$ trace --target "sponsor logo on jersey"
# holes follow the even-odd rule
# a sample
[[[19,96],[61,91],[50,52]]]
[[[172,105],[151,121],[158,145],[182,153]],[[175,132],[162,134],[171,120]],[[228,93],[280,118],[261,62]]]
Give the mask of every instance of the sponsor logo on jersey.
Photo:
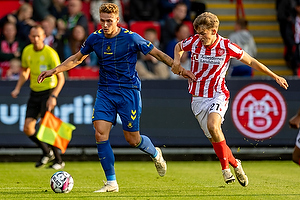
[[[248,138],[261,140],[270,138],[274,136],[283,126],[285,122],[286,116],[286,103],[282,95],[273,87],[269,85],[265,84],[252,84],[247,86],[238,92],[233,102],[231,111],[232,113],[233,122],[239,131],[241,133]]]

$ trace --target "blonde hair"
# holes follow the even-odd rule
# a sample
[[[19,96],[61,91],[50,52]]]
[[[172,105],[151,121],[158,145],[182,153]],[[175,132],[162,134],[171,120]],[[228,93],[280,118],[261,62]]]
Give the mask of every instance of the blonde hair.
[[[99,9],[99,13],[112,13],[118,16],[119,16],[119,9],[117,5],[113,3],[105,3],[101,5]]]
[[[216,15],[209,12],[205,12],[201,14],[194,20],[193,24],[194,28],[196,31],[200,28],[207,29],[216,28],[214,29],[218,30],[219,24],[219,20],[217,16]]]

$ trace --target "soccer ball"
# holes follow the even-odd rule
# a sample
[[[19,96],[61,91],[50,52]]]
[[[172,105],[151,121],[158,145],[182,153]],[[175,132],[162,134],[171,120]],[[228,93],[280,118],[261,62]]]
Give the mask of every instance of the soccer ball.
[[[56,193],[67,193],[71,191],[73,187],[74,183],[74,181],[72,177],[68,172],[64,171],[59,171],[52,175],[52,176],[50,180],[50,185],[52,190]]]

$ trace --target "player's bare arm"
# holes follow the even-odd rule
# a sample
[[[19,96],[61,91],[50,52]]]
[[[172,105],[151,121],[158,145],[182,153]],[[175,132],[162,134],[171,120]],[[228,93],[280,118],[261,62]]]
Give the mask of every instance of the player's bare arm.
[[[164,63],[170,67],[171,67],[173,63],[173,59],[166,54],[161,51],[155,47],[148,53],[153,56],[160,61],[164,62]]]
[[[62,72],[67,71],[82,63],[82,61],[89,55],[83,55],[80,51],[66,59],[65,61],[56,67],[50,70],[43,71],[38,77],[38,83],[40,83],[46,78],[59,73]]]
[[[288,84],[285,78],[279,76],[273,72],[263,64],[254,58],[249,55],[248,53],[244,52],[244,56],[242,57],[241,62],[242,62],[255,69],[266,74],[274,79],[279,85],[285,89],[287,89],[288,88]]]
[[[184,52],[181,48],[180,42],[179,42],[175,45],[174,52],[174,62],[172,66],[172,69],[171,69],[174,74],[178,74],[180,75],[182,68],[181,70],[182,67],[180,63],[181,63],[180,60]]]
[[[54,108],[57,104],[57,98],[64,85],[65,81],[65,78],[63,73],[61,72],[56,75],[57,77],[57,85],[52,92],[52,93],[48,100],[46,104],[48,109],[48,111],[50,111],[54,109]]]
[[[295,116],[294,116],[289,120],[289,124],[291,128],[299,129],[300,127],[300,108]]]
[[[148,53],[153,56],[159,60],[163,62],[170,67],[174,68],[173,67],[174,63],[173,59],[166,54],[161,51],[155,47]],[[191,78],[193,80],[195,79],[195,75],[190,71],[184,69],[180,64],[180,62],[179,61],[178,71],[179,69],[178,75],[182,75],[185,78]]]

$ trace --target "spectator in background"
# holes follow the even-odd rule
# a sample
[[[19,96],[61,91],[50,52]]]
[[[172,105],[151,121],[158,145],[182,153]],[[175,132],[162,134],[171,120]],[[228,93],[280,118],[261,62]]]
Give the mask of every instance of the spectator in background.
[[[61,33],[56,29],[56,19],[54,16],[50,15],[47,15],[43,21],[41,21],[41,25],[45,32],[46,36],[45,40],[44,41],[45,45],[47,45],[51,47],[55,50],[56,50],[60,58],[60,60],[62,60],[64,59],[63,48],[63,42]]]
[[[160,18],[160,12],[159,8],[160,4],[159,0],[130,0],[130,20],[137,21],[158,21]]]
[[[84,28],[80,25],[76,25],[73,29],[71,34],[69,38],[68,39],[68,44],[67,42],[64,46],[64,56],[65,56],[63,60],[78,52],[80,49],[82,45],[87,38],[85,34],[85,32]],[[97,57],[93,51],[79,66],[96,66],[97,64]]]
[[[292,158],[293,162],[297,164],[298,165],[300,165],[300,129],[299,132],[296,138],[296,141],[294,149],[292,156]],[[289,124],[291,128],[298,129],[300,128],[300,108],[297,113],[289,120]]]
[[[243,50],[249,54],[250,56],[255,57],[257,53],[257,49],[256,44],[253,37],[247,28],[248,26],[248,21],[245,19],[239,18],[241,19],[236,20],[235,27],[235,31],[229,35],[229,38],[231,42],[235,43],[240,46]],[[247,65],[236,59],[231,59],[230,64],[230,70],[229,74],[232,76],[248,76],[248,77],[252,76],[253,72],[251,67]]]
[[[0,41],[0,68],[1,72],[5,67],[7,69],[9,66],[9,61],[14,58],[20,58],[22,52],[24,47],[25,47],[25,43],[20,39],[16,36],[17,32],[16,26],[14,23],[10,22],[6,22],[3,27],[2,33],[3,37]]]
[[[32,18],[33,10],[32,6],[28,3],[23,3],[19,8],[16,14],[9,14],[0,20],[0,24],[4,24],[6,22],[10,22],[16,24],[17,30],[17,36],[22,40],[26,42],[26,44],[29,44],[30,42],[28,37],[30,30],[32,26],[36,25],[36,23],[35,21],[30,18]]]
[[[197,16],[201,14],[206,11],[206,7],[205,3],[202,2],[198,0],[190,0],[191,3],[190,8],[190,19],[192,22],[195,18]]]
[[[159,61],[154,57],[149,54],[144,55],[140,53],[140,60],[139,58],[136,65],[136,69],[141,80],[165,79],[169,79],[170,73],[167,65],[162,62]],[[159,41],[157,37],[157,33],[155,29],[151,28],[145,30],[144,37],[147,40],[151,42],[154,46],[158,48],[159,44]]]
[[[283,56],[287,66],[292,69],[291,62],[293,54],[293,48],[294,44],[293,31],[291,25],[293,20],[292,19],[294,15],[295,0],[276,0],[277,22],[278,20],[280,31],[281,37],[282,37],[285,48],[284,54]]]
[[[21,68],[21,60],[17,58],[14,58],[10,60],[9,64],[9,68],[6,72],[6,74],[4,78],[4,80],[10,80],[8,81],[18,80],[20,76]]]
[[[72,29],[77,25],[81,25],[83,28],[84,26],[85,34],[87,37],[89,33],[88,22],[87,17],[81,11],[82,7],[82,3],[81,0],[69,0],[67,5],[68,9],[68,14],[63,16],[62,19],[58,19],[57,24],[59,30],[64,30],[65,34],[64,35],[67,39],[71,34]]]
[[[33,20],[40,22],[40,21],[44,20],[44,18],[50,14],[49,10],[50,4],[51,6],[51,1],[49,0],[34,0],[32,1],[33,11]]]
[[[177,26],[175,30],[175,35],[176,37],[168,43],[166,50],[166,54],[170,56],[173,60],[174,58],[174,49],[177,43],[187,38],[191,35],[190,30],[188,26],[184,24],[181,24]],[[190,70],[190,63],[191,61],[189,52],[184,52],[181,58],[181,63],[182,67],[186,69],[186,70]],[[173,79],[182,79],[183,77],[170,73],[170,78]],[[171,69],[169,69],[170,71],[171,73]]]
[[[180,2],[176,4],[173,10],[173,15],[172,17],[168,17],[163,24],[161,42],[162,42],[162,46],[161,46],[165,51],[166,46],[170,41],[176,37],[175,34],[175,30],[177,26],[183,23],[185,18],[186,18],[187,12],[187,7],[185,3],[181,2]]]
[[[50,14],[54,16],[57,19],[62,19],[63,17],[63,16],[67,15],[68,11],[68,9],[65,4],[65,1],[67,0],[52,0],[52,4],[50,5],[49,10]]]
[[[123,23],[124,22],[123,13],[122,4],[121,0],[91,0],[90,7],[90,12],[92,16],[94,22],[98,24],[100,23],[99,11],[99,7],[104,3],[113,3],[117,5],[120,9],[119,12],[120,12],[119,16],[120,18],[119,22]],[[129,1],[131,2],[133,0]]]
[[[293,51],[291,59],[291,64],[290,66],[293,72],[293,75],[297,75],[297,73],[300,63],[300,0],[296,0],[296,4],[294,9],[296,13],[296,15],[292,20],[292,24],[291,22],[289,31],[293,30],[293,34],[294,38],[293,45],[294,43]]]
[[[186,5],[187,9],[187,13],[184,19],[186,20],[190,20],[190,12],[191,4],[190,0],[160,0],[160,4],[159,8],[161,9],[161,18],[162,20],[166,20],[168,17],[172,17],[172,13],[174,9],[178,3],[184,3]]]

